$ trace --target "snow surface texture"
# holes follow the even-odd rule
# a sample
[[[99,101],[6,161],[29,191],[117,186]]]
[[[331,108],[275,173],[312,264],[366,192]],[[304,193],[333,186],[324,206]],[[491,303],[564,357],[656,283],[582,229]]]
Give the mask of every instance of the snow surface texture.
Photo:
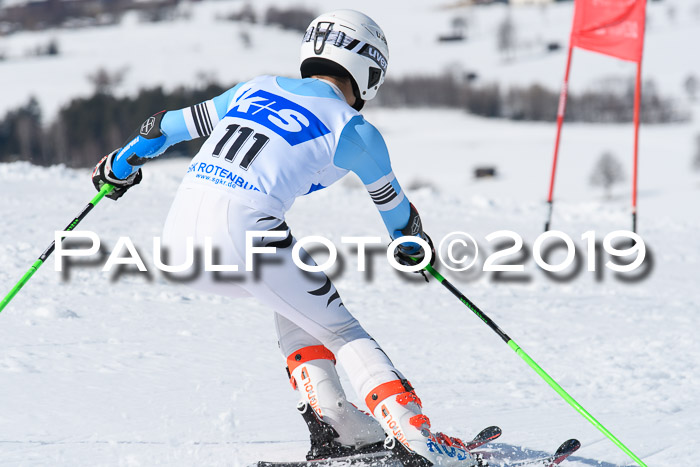
[[[208,1],[199,3],[183,3],[179,10],[180,18],[173,22],[142,23],[136,13],[126,14],[119,25],[78,29],[19,33],[0,38],[0,54],[7,58],[0,62],[0,114],[27,102],[31,94],[38,99],[49,121],[70,98],[90,95],[94,89],[86,77],[102,67],[110,72],[127,69],[124,82],[116,91],[120,94],[134,95],[141,87],[163,86],[169,89],[182,85],[191,86],[201,81],[200,75],[212,77],[222,84],[232,83],[265,73],[293,75],[298,67],[299,33],[278,28],[232,22],[222,19],[244,6],[242,1]],[[391,50],[389,72],[394,78],[409,74],[437,74],[447,70],[477,72],[482,82],[499,82],[506,85],[540,83],[553,90],[559,90],[564,72],[566,53],[573,12],[572,3],[512,8],[518,47],[512,61],[505,61],[497,46],[497,28],[506,16],[505,5],[474,8],[443,8],[421,0],[402,1],[398,9],[394,3],[371,0],[354,0],[351,6],[372,16],[384,28]],[[700,77],[700,61],[691,59],[686,50],[700,39],[700,0],[668,0],[649,3],[643,72],[644,79],[653,78],[662,94],[684,98],[683,82],[692,73]],[[600,81],[610,77],[634,77],[636,65],[578,49],[574,55],[570,90],[579,92],[598,86]],[[261,19],[268,6],[306,5],[317,12],[337,8],[348,8],[349,3],[337,0],[281,2],[270,0],[257,0],[252,4]],[[452,21],[457,16],[468,20],[468,42],[438,44],[437,37],[452,32]],[[52,38],[57,41],[61,55],[50,57],[27,56],[28,51],[47,44]],[[557,53],[545,53],[546,43],[557,41],[562,47]],[[252,45],[249,49],[243,45],[246,34]],[[669,15],[669,8],[675,8],[675,15]]]
[[[278,354],[270,312],[250,298],[237,301],[197,294],[183,285],[168,284],[157,271],[150,282],[142,275],[124,275],[113,281],[96,266],[75,268],[64,282],[49,260],[0,316],[0,465],[174,465],[247,465],[259,459],[300,459],[307,449],[306,430],[294,407],[297,398],[287,383],[282,356]],[[643,130],[639,229],[655,256],[655,268],[646,282],[622,284],[607,270],[601,283],[584,270],[575,280],[562,284],[547,280],[530,259],[525,263],[530,283],[494,283],[490,274],[447,273],[450,278],[597,418],[652,466],[693,465],[700,432],[698,364],[700,347],[693,333],[700,326],[698,276],[699,254],[698,176],[688,171],[682,145],[668,157],[657,157],[669,141],[682,141],[688,126],[662,126]],[[406,283],[377,255],[373,282],[355,271],[355,256],[340,246],[348,265],[335,280],[344,302],[413,382],[436,429],[467,438],[489,424],[498,424],[505,430],[500,445],[514,453],[550,451],[569,436],[579,438],[584,446],[568,464],[581,467],[631,465],[624,454],[558,397],[504,343],[435,281]],[[409,189],[409,195],[422,214],[426,228],[436,241],[452,230],[467,230],[490,252],[484,236],[499,229],[517,230],[530,246],[542,228],[545,210],[542,203],[553,133],[552,125],[501,122],[470,117],[455,111],[421,112],[421,132],[415,131],[415,111],[371,111],[367,117],[383,131],[393,156],[395,172],[404,185],[431,183],[434,188]],[[6,292],[50,241],[54,230],[65,225],[93,195],[88,170],[45,169],[17,163],[0,165],[1,264],[0,283]],[[601,193],[587,191],[586,179],[601,145],[623,154],[631,132],[628,126],[571,125],[565,132],[554,226],[569,233],[584,251],[580,235],[589,229],[604,233],[629,226],[627,187],[618,187],[611,202],[603,202]],[[121,235],[130,235],[150,265],[152,236],[158,235],[174,192],[188,162],[183,160],[156,161],[147,166],[143,183],[117,203],[105,199],[79,227],[96,231],[109,251]],[[340,236],[386,234],[366,191],[350,176],[335,186],[298,201],[287,218],[296,236],[323,235],[340,245]],[[503,169],[500,178],[478,182],[470,177],[474,166],[487,161]]]
[[[214,466],[247,465],[259,459],[301,459],[307,448],[307,434],[276,347],[271,312],[250,298],[237,301],[198,294],[184,286],[167,283],[159,272],[112,277],[97,266],[73,268],[65,281],[48,261],[0,316],[0,466]],[[556,283],[537,270],[531,257],[524,263],[531,282],[495,283],[492,274],[446,273],[448,278],[489,315],[584,406],[651,466],[694,466],[700,430],[700,345],[693,334],[700,326],[698,275],[700,260],[700,177],[689,169],[698,123],[642,127],[638,229],[653,253],[655,267],[646,281],[624,284],[606,269],[600,282],[584,269],[572,282]],[[577,437],[584,445],[568,464],[576,467],[630,465],[628,458],[545,385],[504,343],[435,281],[406,283],[377,255],[373,281],[354,271],[355,255],[340,245],[347,266],[334,280],[344,301],[414,384],[436,429],[468,439],[486,425],[499,424],[505,432],[498,444],[515,458],[551,450],[566,438]],[[555,125],[476,119],[458,111],[370,110],[366,115],[385,134],[398,178],[421,213],[427,232],[436,240],[457,229],[472,233],[483,248],[479,265],[493,249],[483,237],[503,228],[518,232],[530,247],[542,229]],[[127,17],[119,27],[18,34],[0,39],[8,59],[0,63],[0,114],[36,94],[49,116],[72,97],[90,93],[85,76],[102,65],[110,70],[132,66],[120,92],[131,94],[144,85],[193,85],[199,72],[214,73],[221,82],[244,79],[261,72],[294,74],[299,34],[255,26],[246,26],[256,48],[240,49],[241,24],[214,21],[216,16],[240,8],[241,2],[205,2],[189,5],[191,21],[142,25]],[[563,74],[564,52],[505,63],[496,52],[494,27],[504,14],[502,6],[474,10],[476,30],[468,43],[436,46],[435,38],[449,28],[453,10],[435,10],[418,1],[402,2],[400,11],[388,3],[357,0],[353,7],[366,10],[383,25],[392,45],[391,74],[438,72],[454,63],[467,70],[478,64],[482,79],[513,83],[542,82],[556,89]],[[610,231],[629,228],[632,126],[576,124],[564,127],[553,227],[571,234],[585,263],[584,231],[596,230],[599,240]],[[53,230],[63,228],[94,194],[87,170],[0,163],[0,295],[4,295],[52,240]],[[150,265],[152,237],[159,235],[171,199],[188,163],[183,160],[156,161],[146,166],[144,182],[117,203],[105,199],[78,228],[96,231],[109,251],[120,236],[130,236]],[[368,194],[352,177],[297,202],[287,218],[296,236],[324,235],[339,245],[342,235],[387,235]],[[700,64],[677,53],[699,30],[690,9],[696,1],[649,3],[650,21],[643,73],[680,97],[682,80]],[[572,18],[569,4],[519,10],[514,18],[523,33],[564,41]],[[577,50],[572,77],[572,90],[584,89],[609,74],[632,74],[634,66]],[[608,149],[621,159],[628,178],[607,202],[587,181],[598,156]],[[55,58],[22,58],[24,51],[52,38],[57,37],[63,54]],[[489,180],[472,179],[474,167],[495,164],[500,176]],[[679,7],[676,23],[669,23],[663,7],[672,3]],[[135,59],[145,46],[160,49],[146,60]],[[270,2],[254,2],[261,12]],[[346,6],[324,1],[323,8]]]

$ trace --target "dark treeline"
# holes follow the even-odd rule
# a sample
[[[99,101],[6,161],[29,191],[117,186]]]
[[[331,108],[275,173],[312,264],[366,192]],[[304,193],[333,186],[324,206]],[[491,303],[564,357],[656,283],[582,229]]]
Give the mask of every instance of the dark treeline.
[[[473,114],[485,117],[532,121],[556,121],[559,98],[559,91],[551,90],[537,84],[525,87],[515,86],[505,89],[496,84],[476,84],[466,79],[461,80],[447,74],[435,77],[410,77],[386,80],[372,105],[388,107],[440,107],[463,108]],[[597,89],[578,94],[569,94],[567,101],[566,120],[572,122],[623,123],[633,121],[634,95],[634,82],[625,80],[610,80],[601,83]],[[641,119],[643,123],[666,123],[688,120],[688,115],[678,109],[671,99],[659,95],[652,80],[643,84],[642,91]]]
[[[35,0],[0,8],[0,36],[24,30],[43,30],[49,28],[72,28],[90,26],[101,26],[118,24],[126,11],[138,11],[141,21],[156,22],[171,20],[179,16],[189,18],[187,10],[178,12],[177,7],[184,0],[74,0],[70,1],[60,0]],[[227,16],[228,20],[279,26],[283,28],[303,32],[318,13],[303,6],[291,6],[284,8],[271,6],[264,10],[256,11],[250,3],[243,3],[238,11]]]
[[[46,126],[42,126],[40,109],[35,99],[18,109],[8,113],[0,122],[0,162],[24,160],[40,165],[48,165],[62,163],[72,167],[88,167],[94,165],[101,156],[122,145],[147,117],[161,110],[183,108],[221,94],[225,89],[217,85],[211,84],[204,88],[196,90],[181,88],[167,94],[160,88],[143,90],[135,97],[119,98],[103,93],[97,93],[91,97],[76,99],[61,109],[53,122]],[[178,150],[190,154],[195,154],[202,142],[196,140],[178,145]]]
[[[118,23],[124,12],[132,10],[139,11],[144,20],[153,21],[161,21],[173,16],[174,9],[180,0],[112,0],[108,1],[100,0],[76,0],[72,1],[54,0],[38,0],[7,6],[0,9],[0,23],[4,32],[9,33],[24,30],[41,30],[57,27],[72,27],[106,25]]]
[[[147,117],[160,110],[184,108],[222,93],[226,89],[214,83],[199,89],[180,88],[167,94],[160,88],[142,90],[136,97],[117,98],[110,94],[108,86],[100,88],[92,97],[76,99],[61,109],[55,119],[47,125],[42,125],[40,106],[33,100],[24,106],[6,114],[0,122],[0,162],[24,160],[41,165],[62,163],[72,167],[88,167],[94,165],[100,156],[122,145]],[[459,108],[480,116],[525,121],[554,121],[556,117],[559,93],[537,85],[504,89],[495,84],[478,85],[446,75],[441,77],[410,77],[398,80],[388,80],[371,106],[398,107],[432,107]],[[569,96],[566,115],[568,121],[591,122],[631,122],[633,114],[633,89],[624,80],[601,85],[599,90]],[[642,118],[643,123],[663,123],[685,120],[687,116],[679,112],[668,98],[660,97],[651,81],[643,87]],[[201,144],[201,140],[177,145],[177,152],[193,156]]]

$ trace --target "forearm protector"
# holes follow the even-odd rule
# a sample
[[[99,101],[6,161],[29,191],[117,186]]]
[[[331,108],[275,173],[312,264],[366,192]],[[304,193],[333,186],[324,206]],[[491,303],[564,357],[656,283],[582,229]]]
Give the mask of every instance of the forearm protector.
[[[116,177],[123,179],[134,173],[137,169],[151,159],[163,152],[166,148],[164,147],[167,136],[161,129],[161,122],[166,112],[162,111],[146,119],[137,131],[133,133],[124,146],[115,157],[112,166],[112,171]]]

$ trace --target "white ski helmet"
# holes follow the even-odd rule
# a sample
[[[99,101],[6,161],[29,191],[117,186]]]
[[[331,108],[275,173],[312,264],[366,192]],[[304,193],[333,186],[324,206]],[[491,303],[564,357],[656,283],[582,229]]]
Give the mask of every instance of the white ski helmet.
[[[312,21],[305,34],[301,47],[301,74],[303,78],[318,75],[338,76],[351,78],[356,101],[353,107],[359,111],[366,101],[374,98],[379,88],[384,81],[388,64],[389,51],[386,39],[382,30],[373,20],[366,15],[353,10],[337,10],[321,15]]]

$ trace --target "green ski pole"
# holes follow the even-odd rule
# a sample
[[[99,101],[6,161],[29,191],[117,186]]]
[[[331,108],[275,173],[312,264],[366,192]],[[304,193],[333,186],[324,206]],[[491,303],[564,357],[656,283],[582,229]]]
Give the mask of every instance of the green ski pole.
[[[10,291],[0,303],[0,312],[1,312],[39,268],[53,252],[55,247],[55,239],[50,245],[31,266],[29,270],[25,273],[19,281]],[[70,231],[74,229],[105,195],[109,194],[115,187],[109,184],[104,184],[101,189],[85,207],[78,216],[74,218],[64,231]]]
[[[479,318],[501,337],[502,340],[513,350],[568,403],[585,418],[630,457],[642,467],[648,467],[645,463],[598,421],[570,395],[550,376],[517,344],[504,332],[481,310],[429,264],[424,269],[428,272],[444,286],[464,304]]]

